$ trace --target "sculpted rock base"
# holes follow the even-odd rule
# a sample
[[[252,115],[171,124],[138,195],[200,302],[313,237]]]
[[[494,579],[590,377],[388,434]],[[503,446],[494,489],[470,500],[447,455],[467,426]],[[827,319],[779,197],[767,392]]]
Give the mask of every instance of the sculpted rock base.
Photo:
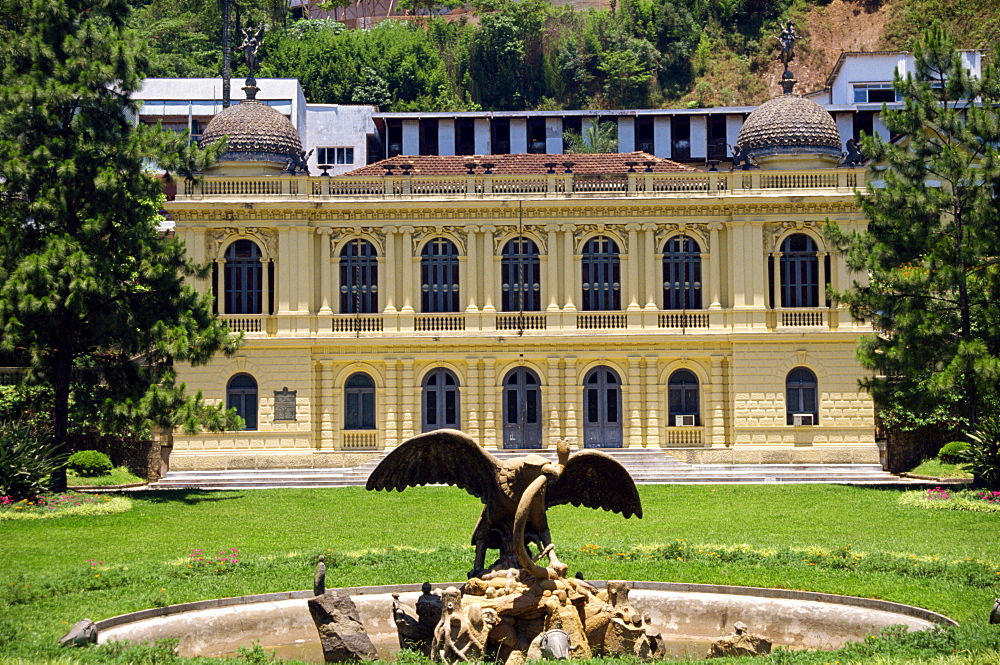
[[[434,630],[430,656],[435,661],[453,663],[471,661],[493,656],[506,665],[519,665],[551,654],[576,659],[607,655],[632,655],[644,658],[653,657],[654,649],[646,635],[650,628],[628,604],[628,585],[624,582],[608,581],[608,589],[599,592],[587,582],[575,578],[537,579],[519,569],[508,569],[468,580],[461,590],[452,586],[442,593],[443,608],[440,621]],[[420,630],[415,619],[407,615],[397,603],[393,610],[401,641],[411,640]]]

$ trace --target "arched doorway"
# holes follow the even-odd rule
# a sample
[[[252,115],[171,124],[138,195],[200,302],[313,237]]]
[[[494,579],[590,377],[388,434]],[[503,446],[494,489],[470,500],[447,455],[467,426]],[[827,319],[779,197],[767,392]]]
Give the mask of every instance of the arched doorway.
[[[504,413],[503,448],[540,448],[542,443],[541,416],[541,400],[540,383],[536,374],[528,368],[517,368],[509,373],[504,383],[503,409]]]
[[[610,368],[602,366],[590,370],[584,378],[584,446],[588,448],[620,448],[623,444],[623,434],[621,408],[621,388],[619,376]]]
[[[460,429],[459,388],[458,378],[450,371],[444,368],[436,368],[427,374],[424,379],[422,389],[422,432],[444,428]]]

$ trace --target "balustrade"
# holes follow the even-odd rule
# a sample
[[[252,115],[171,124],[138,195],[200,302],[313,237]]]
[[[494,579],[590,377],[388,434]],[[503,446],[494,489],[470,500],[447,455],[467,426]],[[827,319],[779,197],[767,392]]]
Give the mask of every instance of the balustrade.
[[[345,450],[368,450],[380,448],[378,437],[378,430],[345,430],[341,432],[341,448]]]
[[[286,196],[291,197],[307,196],[322,199],[345,197],[395,198],[401,197],[468,196],[583,196],[598,193],[622,196],[663,197],[742,194],[749,190],[789,189],[798,190],[834,189],[846,192],[866,184],[866,176],[864,170],[840,168],[796,171],[743,171],[700,173],[630,173],[626,176],[613,175],[601,176],[556,173],[537,176],[481,174],[466,177],[395,175],[381,177],[363,176],[317,176],[206,177],[200,182],[186,181],[177,198]]]

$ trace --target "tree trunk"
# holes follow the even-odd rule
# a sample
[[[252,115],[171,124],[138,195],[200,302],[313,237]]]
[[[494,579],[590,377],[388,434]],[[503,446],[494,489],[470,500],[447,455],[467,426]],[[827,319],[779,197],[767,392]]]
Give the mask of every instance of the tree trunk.
[[[72,372],[72,356],[67,350],[59,350],[56,355],[54,368],[55,374],[53,386],[54,390],[53,415],[53,445],[56,455],[67,455],[71,452],[69,448],[68,433],[69,406]],[[65,492],[67,487],[66,467],[64,463],[51,475],[51,490],[55,492]]]

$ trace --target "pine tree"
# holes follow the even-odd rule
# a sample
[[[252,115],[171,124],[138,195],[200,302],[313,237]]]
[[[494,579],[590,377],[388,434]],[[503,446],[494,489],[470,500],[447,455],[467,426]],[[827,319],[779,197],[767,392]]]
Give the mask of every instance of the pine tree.
[[[159,229],[162,183],[148,172],[149,158],[187,173],[213,157],[187,147],[185,137],[133,124],[136,108],[129,96],[139,88],[146,63],[129,38],[124,25],[130,8],[125,0],[0,0],[0,332],[0,351],[19,358],[30,368],[29,379],[53,387],[52,441],[59,450],[68,452],[67,428],[73,392],[102,395],[99,417],[112,421],[223,427],[236,421],[223,407],[209,407],[174,381],[173,361],[205,363],[218,349],[231,354],[240,341],[212,316],[210,300],[183,281],[201,270],[187,260],[182,243]],[[65,486],[65,470],[54,479],[54,490]]]
[[[902,138],[888,143],[877,136],[867,137],[861,145],[871,161],[870,174],[875,183],[857,200],[870,221],[866,231],[848,236],[829,223],[826,234],[846,252],[850,269],[869,275],[869,282],[840,295],[856,317],[870,320],[877,332],[862,339],[858,354],[863,365],[876,373],[866,383],[888,424],[906,428],[933,423],[974,428],[985,418],[997,414],[1000,379],[1000,237],[1000,74],[995,61],[977,78],[969,74],[953,44],[940,29],[931,29],[914,51],[915,71],[893,83],[904,104],[900,110],[882,110],[882,120],[891,134]]]

